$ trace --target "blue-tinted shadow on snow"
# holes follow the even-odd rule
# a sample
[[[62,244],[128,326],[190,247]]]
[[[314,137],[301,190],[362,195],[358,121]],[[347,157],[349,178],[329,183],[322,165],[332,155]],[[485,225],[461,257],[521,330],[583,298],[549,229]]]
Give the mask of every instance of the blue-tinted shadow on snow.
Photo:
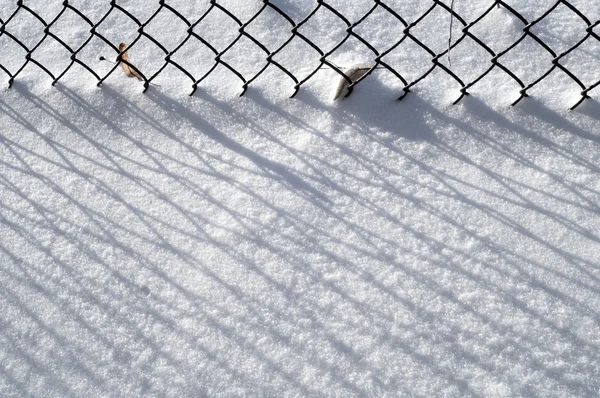
[[[377,70],[373,75],[368,77],[355,87],[351,95],[347,97],[343,96],[337,100],[317,98],[313,93],[307,90],[300,91],[295,99],[320,112],[329,113],[334,124],[329,132],[333,134],[347,126],[358,129],[362,132],[377,135],[385,135],[390,141],[399,138],[414,141],[432,141],[436,138],[428,119],[435,108],[432,104],[424,100],[416,93],[411,93],[402,101],[396,100],[398,89],[388,87],[376,76]],[[260,101],[260,95],[249,92],[249,96]],[[287,114],[282,117],[294,119],[294,115]]]
[[[0,136],[11,155],[1,158],[7,171],[0,184],[19,198],[19,204],[2,202],[2,224],[45,261],[41,264],[22,258],[10,242],[0,242],[0,250],[12,264],[0,270],[1,302],[36,329],[30,335],[0,319],[10,355],[29,365],[32,380],[46,380],[52,393],[76,397],[80,384],[107,395],[119,395],[119,383],[135,386],[140,394],[216,395],[232,385],[247,393],[265,396],[323,394],[300,373],[308,368],[328,377],[336,390],[350,396],[409,395],[418,390],[456,396],[482,396],[473,373],[494,380],[510,373],[508,367],[521,369],[576,396],[594,396],[593,383],[575,379],[552,363],[577,359],[579,350],[592,361],[599,359],[598,346],[557,322],[544,306],[516,295],[529,289],[564,310],[589,316],[597,323],[597,310],[570,296],[569,287],[597,294],[593,261],[552,246],[509,213],[470,196],[473,189],[496,198],[482,183],[446,173],[436,162],[405,152],[402,146],[415,140],[474,167],[496,183],[506,182],[497,170],[475,163],[463,149],[443,140],[444,130],[431,130],[429,121],[459,130],[533,169],[535,164],[471,124],[422,103],[416,95],[411,102],[388,101],[399,114],[386,117],[376,102],[357,108],[360,85],[347,101],[328,105],[308,95],[298,101],[333,117],[327,130],[315,129],[289,111],[273,109],[273,104],[257,93],[249,93],[265,117],[270,112],[339,150],[339,156],[369,167],[369,179],[353,174],[333,163],[287,145],[261,121],[240,113],[233,104],[208,97],[205,104],[290,154],[312,172],[268,159],[268,153],[244,147],[179,100],[150,91],[141,101],[156,105],[150,111],[106,86],[100,92],[148,129],[147,135],[134,137],[121,123],[74,91],[60,85],[55,88],[76,111],[67,114],[19,85],[16,89],[48,122],[62,125],[57,137],[45,136],[27,116],[0,100],[0,111],[20,123],[31,137],[18,142]],[[202,147],[179,138],[178,131],[152,114],[157,109],[176,114],[214,142],[255,165],[268,181],[282,184],[317,209],[315,220],[276,205],[235,173],[211,168]],[[568,275],[465,226],[460,216],[437,206],[442,201],[458,203],[465,212],[475,211],[587,273]],[[346,128],[379,148],[398,153],[441,186],[408,177],[394,184],[385,182],[408,172],[388,166],[379,157],[355,150],[335,135]],[[229,182],[262,206],[262,211],[276,213],[284,228],[219,202],[197,177]],[[554,219],[590,240],[596,236],[523,197],[528,187],[518,186],[505,199],[533,214]],[[481,258],[456,240],[446,241],[418,225],[424,217],[483,246]],[[528,138],[537,135],[484,105],[466,101],[476,115]],[[99,212],[69,185],[73,179],[94,190],[120,213]],[[81,112],[119,136],[126,148],[115,147],[72,117]],[[338,214],[328,197],[342,197],[370,217],[364,221],[352,219],[352,214]],[[72,258],[41,240],[47,230],[57,242],[67,241],[79,255]],[[509,379],[513,395],[536,396],[536,391],[521,380]],[[347,242],[318,222],[325,218],[357,238]],[[182,152],[177,158],[152,143],[161,134]],[[190,249],[204,245],[230,260],[225,265]],[[370,187],[391,194],[395,202],[386,206],[363,190]],[[526,328],[532,326],[566,348],[558,352]],[[131,191],[148,197],[147,203],[163,206],[159,214],[132,200]],[[28,387],[0,365],[0,373],[26,395]],[[62,200],[77,214],[78,223],[51,206]],[[252,250],[284,263],[284,273],[261,260]],[[48,315],[56,307],[56,316],[80,334],[69,335]],[[197,272],[210,289],[188,283],[185,276]],[[185,204],[169,188],[182,188],[195,199]],[[406,384],[404,370],[423,372],[428,376],[408,378],[408,382],[421,381],[422,385]],[[35,139],[51,148],[40,154],[26,145]],[[393,225],[394,235],[383,234],[372,224]],[[72,179],[59,179],[45,170],[56,167]],[[236,236],[231,242],[220,240],[216,228]],[[501,312],[484,310],[491,300],[504,306]],[[426,198],[407,192],[407,188],[436,193]],[[371,357],[388,355],[396,370]],[[479,304],[468,299],[469,292],[486,295]],[[97,151],[92,159],[78,144],[90,145]],[[534,143],[558,150],[555,144],[540,138]],[[416,212],[413,218],[409,211],[393,213],[396,204]],[[595,366],[582,364],[580,368],[592,375]],[[53,350],[34,345],[43,338]],[[42,193],[28,193],[29,181]],[[33,217],[27,213],[25,203],[35,209]],[[231,227],[215,215],[227,215]],[[547,281],[565,282],[566,290]],[[413,256],[411,264],[398,256]],[[472,285],[474,292],[456,289]],[[430,381],[440,388],[428,390]],[[232,357],[252,364],[229,361]],[[86,348],[79,340],[93,342]]]

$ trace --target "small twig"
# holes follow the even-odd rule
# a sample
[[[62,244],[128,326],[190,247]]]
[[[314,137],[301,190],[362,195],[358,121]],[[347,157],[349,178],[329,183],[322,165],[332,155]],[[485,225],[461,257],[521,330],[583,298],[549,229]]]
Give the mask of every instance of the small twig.
[[[451,67],[451,58],[450,54],[451,50],[452,34],[453,23],[454,17],[454,4],[455,0],[451,0],[451,7],[450,5],[451,11],[451,15],[449,31],[448,48],[447,55],[449,67]]]
[[[100,56],[99,59],[100,61],[104,61],[108,62],[112,64],[116,64],[116,62],[111,61],[107,60],[104,56]]]

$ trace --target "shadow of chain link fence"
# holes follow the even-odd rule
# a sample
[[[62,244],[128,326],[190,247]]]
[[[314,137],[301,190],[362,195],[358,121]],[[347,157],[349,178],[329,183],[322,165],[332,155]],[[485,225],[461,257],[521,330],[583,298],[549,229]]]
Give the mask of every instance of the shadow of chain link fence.
[[[344,11],[335,8],[325,0],[315,0],[311,10],[299,20],[295,20],[272,0],[257,1],[261,6],[250,18],[243,20],[218,0],[210,0],[202,14],[192,18],[179,11],[166,0],[160,0],[150,17],[141,22],[132,11],[112,0],[106,12],[95,21],[86,14],[86,10],[77,8],[73,1],[65,0],[59,13],[52,18],[44,18],[23,0],[19,0],[13,12],[4,19],[0,18],[0,39],[7,39],[21,48],[22,60],[10,60],[18,66],[9,67],[0,57],[0,69],[7,75],[9,87],[28,65],[34,64],[50,76],[53,84],[62,79],[76,64],[82,67],[101,84],[121,65],[126,64],[143,83],[145,92],[169,65],[175,67],[191,80],[191,96],[219,65],[227,68],[241,81],[243,95],[251,84],[269,68],[277,68],[293,82],[293,95],[322,68],[331,68],[348,82],[347,96],[352,93],[352,89],[376,69],[385,69],[394,75],[403,85],[398,99],[403,98],[435,70],[441,71],[460,86],[460,94],[454,103],[458,103],[472,87],[494,71],[501,71],[506,79],[511,79],[520,86],[519,95],[513,105],[525,97],[532,88],[558,70],[579,86],[581,96],[571,109],[576,107],[589,97],[589,93],[600,84],[600,80],[586,84],[562,61],[571,53],[589,41],[600,41],[600,36],[595,31],[600,21],[593,22],[568,0],[558,0],[535,20],[528,20],[516,9],[504,1],[492,1],[486,10],[471,20],[464,19],[452,6],[452,0],[423,0],[427,7],[424,12],[410,20],[382,0],[373,0],[367,12],[353,22],[344,16]],[[583,26],[582,34],[579,40],[558,52],[537,34],[534,28],[555,13],[558,7],[567,8]],[[504,48],[494,51],[487,41],[474,33],[477,26],[494,10],[500,8],[522,23],[522,30]],[[536,80],[525,82],[520,76],[520,71],[507,65],[505,58],[527,38],[534,40],[551,57]],[[369,71],[354,81],[330,58],[350,39],[357,39],[368,49],[371,62]],[[444,50],[436,50],[412,32],[431,14],[442,11],[459,29],[459,34],[449,34],[448,44]],[[452,51],[466,39],[470,39],[488,54],[487,59],[480,59],[485,65],[484,70],[468,80],[452,69],[449,57]],[[303,29],[318,13],[328,11],[345,25],[344,35],[335,45],[324,48],[315,38],[303,33]],[[388,61],[388,56],[406,41],[428,53],[432,64],[416,76],[407,77],[403,70]],[[389,38],[388,44],[382,48],[373,44],[359,33],[360,26],[372,15],[383,12],[399,26],[401,34]],[[278,61],[278,55],[295,40],[300,40],[311,48],[319,62],[307,73],[300,74]],[[275,48],[250,31],[254,23],[264,12],[274,12],[284,20],[287,27],[285,35]],[[218,46],[198,31],[198,26],[214,13],[221,13],[230,19],[236,32],[226,45]],[[226,55],[243,39],[251,40],[264,63],[260,69],[249,74],[226,60]],[[156,45],[163,54],[158,68],[151,74],[128,60],[127,51],[134,48],[141,39],[147,39]],[[126,45],[122,46],[102,33],[99,27],[116,13],[120,13],[137,26],[136,36]],[[166,12],[176,23],[186,24],[185,33],[175,45],[167,46],[161,38],[149,31],[148,26],[160,15],[164,16]],[[80,56],[92,40],[100,39],[114,51],[116,63],[106,72],[100,73],[89,60]],[[212,65],[199,74],[183,62],[176,60],[178,54],[191,40],[203,46]],[[61,45],[70,61],[57,72],[36,56],[36,50],[52,39]],[[76,14],[80,23],[86,24],[86,37],[74,44],[52,30],[63,19],[67,12]],[[32,43],[26,43],[19,35],[15,20],[24,13],[35,19],[44,33]]]

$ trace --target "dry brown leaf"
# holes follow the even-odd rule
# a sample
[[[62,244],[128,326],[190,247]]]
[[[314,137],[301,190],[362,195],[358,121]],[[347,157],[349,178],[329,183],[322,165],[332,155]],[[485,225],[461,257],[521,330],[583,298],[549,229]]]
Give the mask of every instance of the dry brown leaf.
[[[357,63],[348,69],[344,74],[354,83],[369,71],[375,64],[373,63]],[[345,78],[341,76],[333,99],[334,101],[338,99],[342,94],[344,90],[349,84]]]
[[[124,62],[121,62],[122,67],[124,72],[127,77],[135,77],[139,80],[145,80],[140,76],[141,75]],[[123,52],[127,47],[128,46],[124,43],[120,43],[119,47],[119,51],[122,52],[121,59],[128,62],[128,54],[127,52]]]

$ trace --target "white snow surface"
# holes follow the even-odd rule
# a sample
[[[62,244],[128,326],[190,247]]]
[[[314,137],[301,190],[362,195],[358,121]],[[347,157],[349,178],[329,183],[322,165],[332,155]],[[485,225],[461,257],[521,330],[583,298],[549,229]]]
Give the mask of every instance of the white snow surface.
[[[294,82],[272,66],[240,97],[241,81],[221,66],[188,98],[191,81],[175,68],[167,68],[144,95],[142,84],[117,70],[99,89],[92,75],[77,65],[53,88],[44,71],[30,63],[0,100],[0,397],[137,396],[282,397],[286,396],[459,397],[596,397],[600,392],[600,106],[594,98],[568,112],[581,90],[559,70],[530,91],[532,96],[511,108],[520,88],[498,70],[476,85],[459,105],[449,105],[459,95],[456,82],[436,71],[399,103],[402,84],[390,73],[379,69],[358,85],[351,96],[334,104],[331,99],[339,77],[331,70],[321,70],[290,100]],[[581,24],[565,6],[537,32],[560,49],[575,42]],[[500,8],[482,22],[477,32],[501,49],[523,26]],[[526,41],[510,55],[528,84],[550,67],[532,61],[549,59],[534,41]],[[471,42],[452,51],[452,68],[466,76],[487,67]],[[278,59],[302,75],[318,64],[318,53],[301,46],[305,52],[283,51]],[[372,52],[353,39],[331,58],[340,66],[372,60]],[[334,15],[325,12],[311,28],[325,46],[340,39]],[[230,61],[251,72],[263,67],[255,48],[242,45],[231,50]],[[447,46],[448,14],[440,12],[423,22],[441,47]],[[142,72],[152,71],[156,47],[142,41],[129,55]],[[385,45],[396,26],[365,21],[360,34]],[[393,61],[417,72],[431,61],[408,49],[398,51]],[[102,28],[115,42],[132,40],[136,33],[115,17]],[[99,39],[83,55],[100,72],[111,68],[96,57],[115,57]],[[554,4],[553,0],[508,3],[532,20]],[[386,1],[412,20],[431,5],[431,1]],[[372,2],[330,1],[352,21],[364,14]],[[268,29],[290,29],[275,13],[268,12],[254,30],[268,41]],[[316,5],[312,0],[277,3],[298,21]],[[253,15],[263,2],[220,1],[243,19]],[[6,27],[33,41],[42,30],[25,18]],[[66,62],[50,43],[33,54],[58,69]],[[484,11],[491,1],[456,1],[455,9],[467,17]],[[120,3],[144,20],[158,7],[154,2],[130,1]],[[77,1],[78,7],[96,21],[108,9],[108,2]],[[26,2],[49,20],[62,9],[62,1]],[[168,1],[188,17],[204,12],[208,2]],[[153,25],[168,38],[181,33],[170,14]],[[77,17],[59,35],[82,41]],[[24,51],[3,42],[0,57],[18,60]],[[597,20],[598,8],[592,0],[571,2]],[[576,73],[588,84],[599,78],[597,68],[581,68]],[[229,40],[215,33],[224,23],[220,15],[205,26],[216,40]],[[600,53],[591,40],[580,56],[595,60]],[[2,19],[16,7],[13,1],[1,0]]]

